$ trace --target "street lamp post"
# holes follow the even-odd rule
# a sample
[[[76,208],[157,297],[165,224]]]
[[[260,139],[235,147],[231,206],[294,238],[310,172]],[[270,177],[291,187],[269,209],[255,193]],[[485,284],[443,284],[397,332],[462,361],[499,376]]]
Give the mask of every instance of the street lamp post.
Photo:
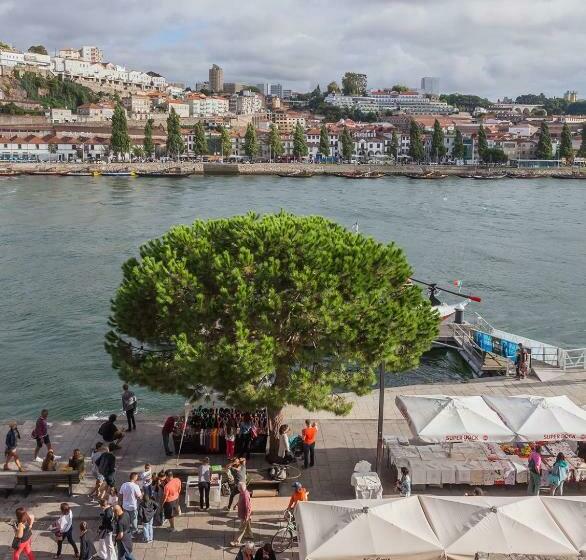
[[[379,408],[378,417],[377,440],[376,468],[375,471],[380,475],[382,467],[383,449],[383,434],[384,412],[384,395],[385,391],[384,382],[384,369],[385,371],[384,363],[381,363],[379,367]]]

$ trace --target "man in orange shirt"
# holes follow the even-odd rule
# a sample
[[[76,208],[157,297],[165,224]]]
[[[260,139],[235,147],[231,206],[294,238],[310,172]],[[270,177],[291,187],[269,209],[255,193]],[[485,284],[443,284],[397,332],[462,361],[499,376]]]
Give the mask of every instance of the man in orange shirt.
[[[179,499],[181,491],[181,481],[177,478],[175,478],[171,470],[166,470],[166,483],[163,492],[163,510],[165,519],[169,520],[170,526],[170,531],[174,532],[175,530],[174,517],[178,514],[179,508]]]
[[[300,482],[295,482],[293,485],[294,491],[290,499],[288,507],[289,510],[293,510],[298,502],[303,502],[308,501],[309,492],[304,488]]]
[[[303,445],[304,467],[306,470],[309,466],[313,467],[315,462],[315,445],[318,429],[316,423],[307,419],[305,422],[305,427],[302,431]]]

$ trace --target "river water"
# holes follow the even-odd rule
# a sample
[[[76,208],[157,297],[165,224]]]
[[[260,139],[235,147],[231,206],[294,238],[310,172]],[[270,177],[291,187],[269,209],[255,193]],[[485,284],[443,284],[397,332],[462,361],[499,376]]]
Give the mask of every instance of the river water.
[[[468,306],[499,327],[543,341],[574,347],[586,347],[586,182],[548,179],[479,181],[451,178],[439,181],[419,181],[400,177],[358,181],[332,177],[292,179],[259,176],[217,177],[196,176],[183,180],[98,177],[24,177],[0,178],[0,385],[0,418],[33,418],[44,405],[50,408],[52,418],[84,418],[119,410],[120,383],[102,346],[111,298],[121,279],[120,265],[144,242],[163,233],[173,224],[188,223],[197,218],[228,216],[253,210],[262,213],[283,210],[301,214],[322,214],[350,228],[357,221],[361,232],[383,241],[394,240],[405,249],[418,277],[446,285],[461,279],[465,290],[481,296],[484,302]],[[418,370],[386,379],[390,385],[465,377],[466,369],[458,357],[443,351],[433,351]],[[180,398],[139,391],[143,411],[153,412],[181,405]]]

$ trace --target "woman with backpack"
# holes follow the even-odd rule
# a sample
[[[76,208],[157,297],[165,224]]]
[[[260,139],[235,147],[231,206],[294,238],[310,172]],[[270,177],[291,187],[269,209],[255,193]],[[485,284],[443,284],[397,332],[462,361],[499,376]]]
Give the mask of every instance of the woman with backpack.
[[[563,487],[565,480],[567,480],[569,473],[569,465],[565,458],[564,454],[560,452],[557,456],[548,477],[550,488],[550,492],[552,496],[556,495],[563,496]]]

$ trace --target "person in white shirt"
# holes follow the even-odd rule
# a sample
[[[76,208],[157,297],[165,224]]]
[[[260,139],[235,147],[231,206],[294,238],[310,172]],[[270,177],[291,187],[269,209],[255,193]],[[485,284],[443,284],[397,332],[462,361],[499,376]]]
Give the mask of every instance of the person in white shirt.
[[[199,467],[199,480],[198,484],[200,499],[200,509],[203,510],[204,508],[204,500],[205,502],[205,509],[209,509],[209,500],[211,481],[210,459],[206,456]]]
[[[122,499],[122,509],[129,514],[132,529],[133,533],[138,531],[138,500],[142,498],[142,493],[137,483],[138,475],[135,471],[130,474],[129,480],[121,485],[119,492]]]
[[[279,437],[278,456],[281,462],[287,462],[288,458],[291,454],[289,438],[288,434],[289,430],[288,425],[284,424],[279,427]]]
[[[67,540],[73,548],[75,556],[79,556],[78,548],[73,538],[73,514],[68,503],[62,503],[60,506],[61,515],[52,527],[55,532],[57,540],[57,552],[54,558],[57,559],[61,557],[63,541]]]

